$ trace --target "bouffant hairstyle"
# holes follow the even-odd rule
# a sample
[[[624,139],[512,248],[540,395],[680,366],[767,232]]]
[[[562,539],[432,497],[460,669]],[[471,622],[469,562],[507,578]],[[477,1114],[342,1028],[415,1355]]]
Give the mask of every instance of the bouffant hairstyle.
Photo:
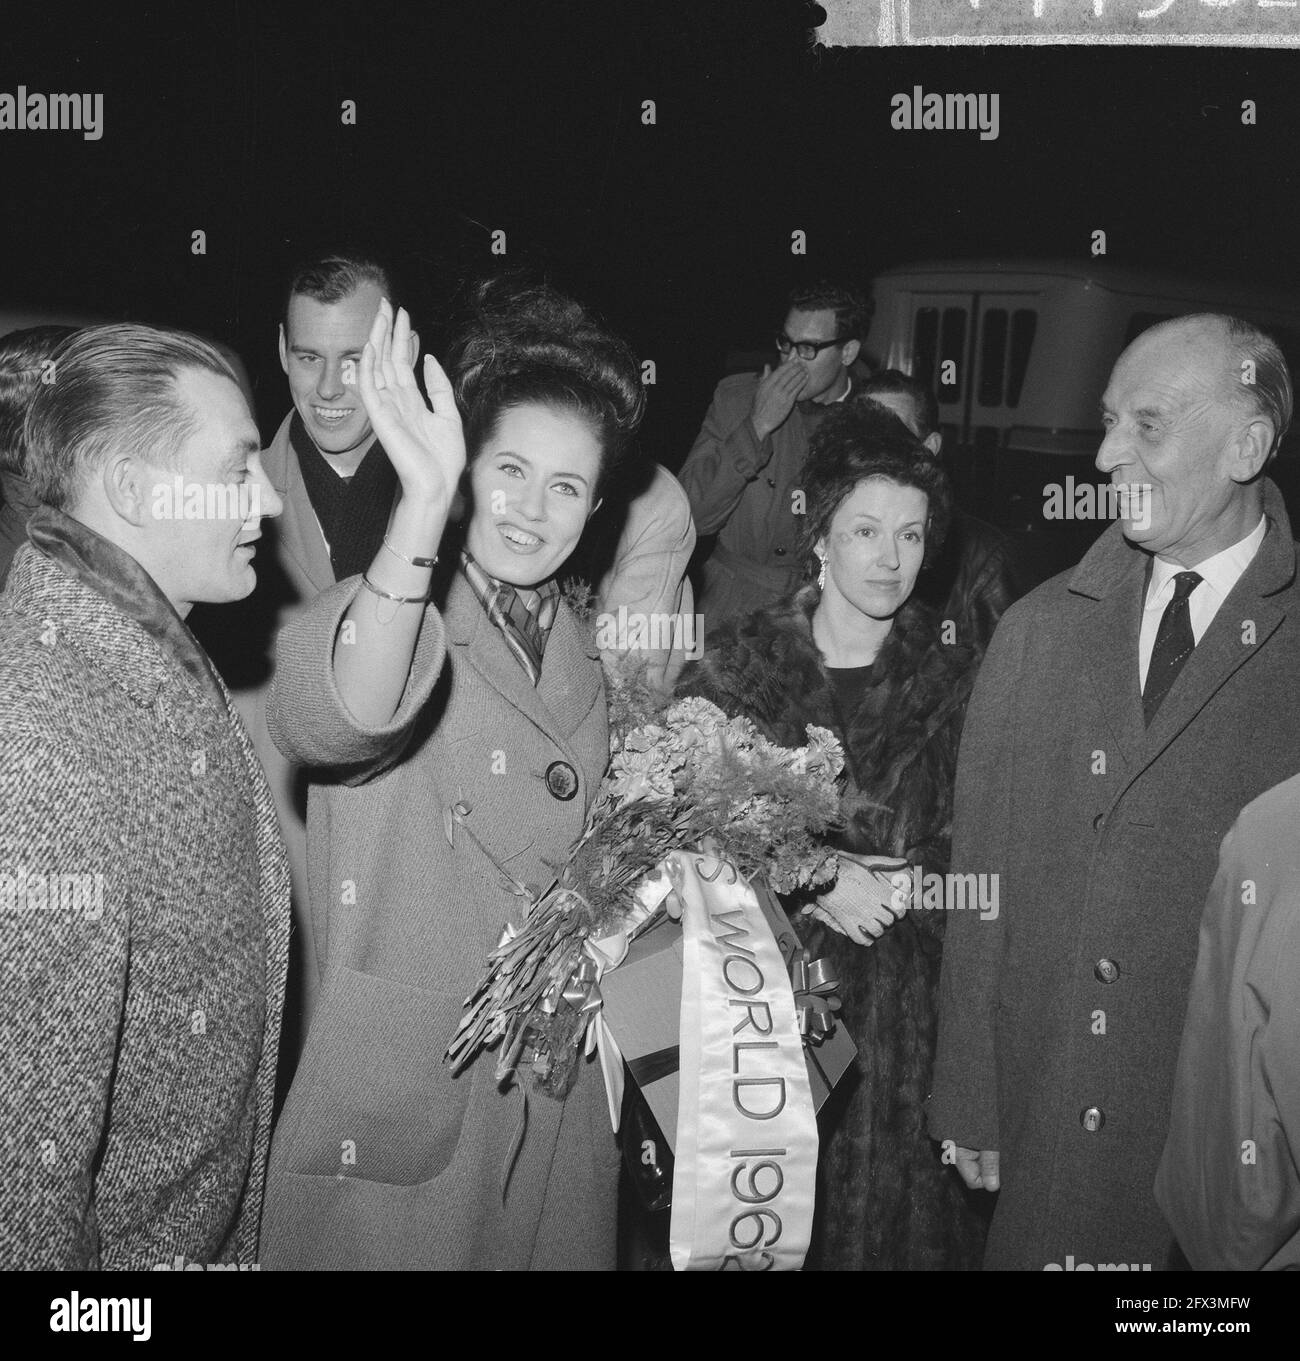
[[[941,464],[894,414],[862,396],[834,405],[812,435],[803,478],[807,505],[802,546],[811,566],[815,566],[814,543],[827,532],[837,509],[861,482],[877,476],[926,493],[928,504],[924,564],[931,563],[941,548],[952,513],[951,487]]]
[[[469,320],[451,346],[449,360],[455,394],[464,422],[469,459],[476,457],[506,410],[533,403],[575,413],[586,420],[599,440],[603,454],[598,489],[605,486],[626,453],[644,412],[645,396],[637,360],[628,345],[610,332],[581,304],[546,285],[493,280],[476,285],[470,293]]]

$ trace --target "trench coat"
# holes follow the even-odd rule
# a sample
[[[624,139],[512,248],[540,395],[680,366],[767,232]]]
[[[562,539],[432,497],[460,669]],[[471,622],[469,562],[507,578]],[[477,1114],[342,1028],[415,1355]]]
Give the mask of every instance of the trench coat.
[[[459,571],[454,572],[441,610],[427,607],[406,692],[392,721],[377,730],[358,726],[338,694],[330,662],[337,629],[361,585],[359,576],[339,582],[288,623],[280,637],[268,710],[271,733],[289,759],[313,769],[308,816],[310,900],[317,951],[326,963],[317,1008],[273,1144],[262,1251],[266,1268],[589,1269],[614,1267],[618,1156],[598,1067],[585,1061],[566,1100],[497,1086],[494,1050],[483,1054],[454,1078],[443,1055],[506,922],[520,922],[524,903],[508,881],[543,888],[579,833],[609,758],[605,697],[594,641],[562,602],[549,638],[539,684],[535,689]]]
[[[1172,1239],[1151,1189],[1168,1125],[1176,1059],[1197,948],[1199,922],[1220,842],[1243,806],[1300,769],[1300,597],[1291,529],[1279,491],[1264,481],[1267,533],[1259,550],[1190,656],[1148,730],[1143,724],[1137,642],[1149,557],[1126,542],[1118,523],[1107,530],[1076,568],[1047,582],[1006,612],[983,662],[964,729],[956,794],[953,870],[1000,875],[1000,913],[995,920],[954,912],[945,941],[939,1035],[929,1125],[934,1138],[1001,1154],[1001,1187],[986,1250],[985,1268],[1043,1269],[1066,1261],[1166,1266]]]
[[[697,534],[718,536],[714,550],[704,565],[700,605],[711,627],[781,600],[800,586],[803,573],[798,543],[802,520],[795,512],[794,492],[801,487],[811,425],[797,403],[778,430],[759,442],[749,416],[759,379],[754,373],[725,377],[717,387],[699,435],[677,477],[689,499]]]

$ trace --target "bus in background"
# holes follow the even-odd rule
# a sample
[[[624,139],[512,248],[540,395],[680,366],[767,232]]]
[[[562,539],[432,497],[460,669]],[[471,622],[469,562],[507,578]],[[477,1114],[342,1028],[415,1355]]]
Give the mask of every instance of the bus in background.
[[[972,260],[927,262],[887,270],[873,281],[875,312],[864,349],[870,369],[895,368],[912,374],[933,388],[938,400],[945,455],[958,500],[965,508],[1011,532],[1022,542],[1032,575],[1041,579],[1078,561],[1107,522],[1045,518],[1046,488],[1103,481],[1092,463],[1101,442],[1100,400],[1116,358],[1135,337],[1150,326],[1176,316],[1206,311],[1234,314],[1253,321],[1278,340],[1294,375],[1300,372],[1300,294],[1186,279],[1090,262]],[[1300,460],[1283,451],[1268,472],[1282,490],[1294,523],[1300,526]]]

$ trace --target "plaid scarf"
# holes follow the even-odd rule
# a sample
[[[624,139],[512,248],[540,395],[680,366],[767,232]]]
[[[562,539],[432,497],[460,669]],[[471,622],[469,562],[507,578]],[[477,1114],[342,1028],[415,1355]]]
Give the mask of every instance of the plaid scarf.
[[[553,577],[528,593],[535,598],[531,604],[512,586],[489,576],[465,550],[461,552],[461,566],[465,576],[491,621],[500,631],[534,686],[538,684],[547,640],[556,615],[560,598],[560,588]]]

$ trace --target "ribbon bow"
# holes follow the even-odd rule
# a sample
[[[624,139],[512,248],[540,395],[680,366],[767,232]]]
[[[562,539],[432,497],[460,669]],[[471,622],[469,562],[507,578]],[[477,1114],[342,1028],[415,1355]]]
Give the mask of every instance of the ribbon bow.
[[[586,955],[563,984],[554,985],[539,1004],[543,1014],[554,1015],[559,1011],[561,1005],[566,1004],[585,1017],[599,1010],[603,1004],[599,983],[600,970],[596,960]]]
[[[819,1045],[834,1031],[836,1023],[834,1013],[841,1008],[841,1001],[837,994],[838,980],[832,972],[829,962],[824,959],[810,960],[807,951],[801,949],[791,957],[789,968],[799,1029],[805,1043]]]

